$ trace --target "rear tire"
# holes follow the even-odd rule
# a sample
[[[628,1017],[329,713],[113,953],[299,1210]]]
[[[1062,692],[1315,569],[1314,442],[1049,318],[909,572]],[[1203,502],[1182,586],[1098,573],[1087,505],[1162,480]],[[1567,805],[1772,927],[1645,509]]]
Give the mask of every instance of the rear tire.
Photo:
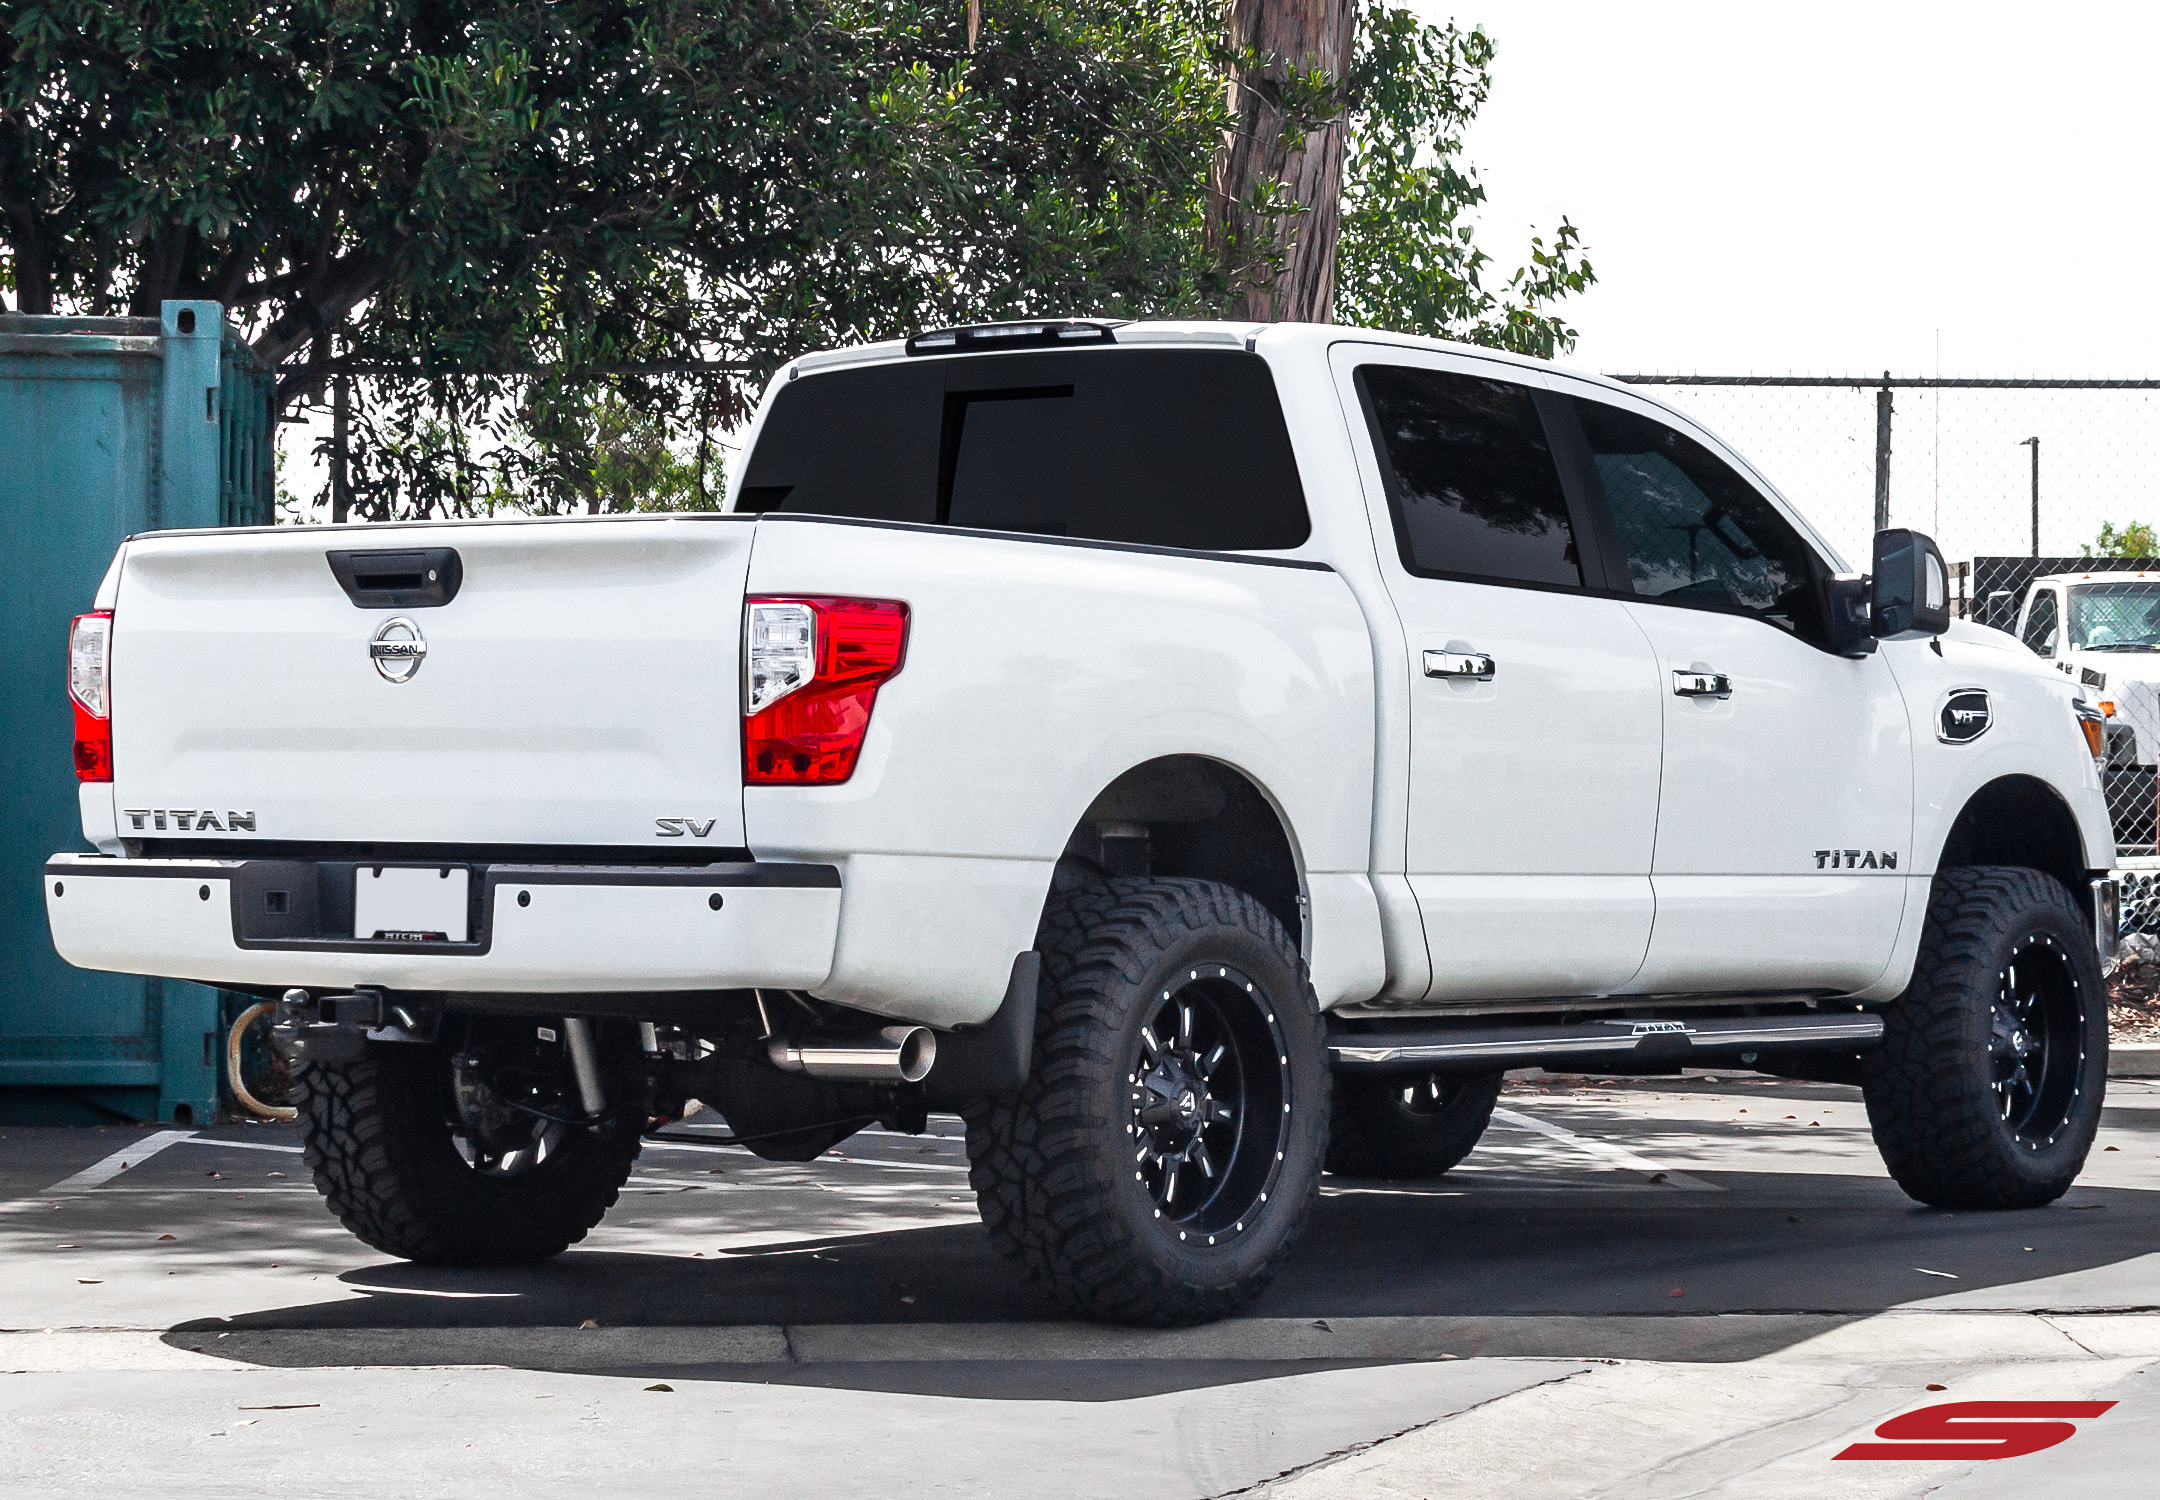
[[[527,1151],[477,1151],[461,1121],[452,1086],[453,1045],[377,1044],[351,1065],[300,1064],[293,1069],[306,1162],[333,1213],[355,1235],[378,1250],[410,1261],[439,1266],[527,1265],[547,1259],[582,1239],[614,1203],[640,1150],[641,1115],[633,1110],[597,1128],[559,1126],[525,1115]],[[603,1049],[610,1099],[630,1100],[632,1083],[620,1046]]]
[[[1352,1075],[1335,1079],[1333,1113],[1326,1168],[1329,1173],[1353,1177],[1395,1180],[1424,1180],[1441,1176],[1471,1153],[1488,1126],[1505,1078],[1502,1071],[1478,1074]]]
[[[2029,1208],[2047,1204],[2065,1193],[2081,1172],[2099,1123],[2107,1071],[2106,991],[2087,919],[2067,890],[2051,876],[2022,867],[1965,867],[1943,871],[1935,879],[1913,979],[1905,993],[1887,1008],[1882,1046],[1864,1055],[1863,1087],[1873,1134],[1891,1175],[1910,1196],[1935,1207],[1963,1209]]]
[[[1131,878],[1106,881],[1053,897],[1039,941],[1045,965],[1032,1075],[1015,1097],[991,1101],[967,1117],[972,1182],[993,1243],[1072,1310],[1096,1319],[1164,1327],[1222,1318],[1265,1288],[1301,1230],[1315,1200],[1326,1140],[1330,1083],[1318,1006],[1297,949],[1277,919],[1256,898],[1223,884],[1187,879]]]

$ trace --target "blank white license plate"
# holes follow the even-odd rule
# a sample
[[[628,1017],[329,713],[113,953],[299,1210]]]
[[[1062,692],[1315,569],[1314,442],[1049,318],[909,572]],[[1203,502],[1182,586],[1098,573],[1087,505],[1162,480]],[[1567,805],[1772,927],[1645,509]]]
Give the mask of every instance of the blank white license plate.
[[[423,942],[467,942],[469,937],[468,916],[469,869],[461,867],[407,868],[360,866],[356,871],[353,932],[356,939]]]

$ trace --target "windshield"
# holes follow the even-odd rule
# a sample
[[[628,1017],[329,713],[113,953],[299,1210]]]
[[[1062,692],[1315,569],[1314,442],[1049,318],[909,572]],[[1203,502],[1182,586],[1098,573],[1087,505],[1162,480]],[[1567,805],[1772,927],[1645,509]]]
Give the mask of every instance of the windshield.
[[[2075,586],[2070,591],[2070,629],[2073,648],[2098,651],[2160,651],[2160,582],[2128,582]]]

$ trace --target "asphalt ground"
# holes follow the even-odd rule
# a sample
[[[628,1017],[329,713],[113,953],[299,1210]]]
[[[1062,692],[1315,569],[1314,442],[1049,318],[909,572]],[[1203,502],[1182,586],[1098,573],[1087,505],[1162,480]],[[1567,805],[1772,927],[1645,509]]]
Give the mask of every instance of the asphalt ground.
[[[511,1271],[434,1271],[383,1258],[347,1235],[321,1207],[289,1127],[0,1131],[0,1489],[13,1495],[617,1495],[721,1484],[729,1494],[1151,1496],[1858,1494],[2064,1493],[2071,1484],[2149,1493],[2160,1427],[2160,1080],[2113,1080],[2099,1142],[2082,1182],[2054,1207],[2014,1214],[1946,1214],[1911,1203],[1882,1172],[1854,1089],[1694,1076],[1628,1083],[1519,1079],[1478,1151],[1442,1180],[1413,1186],[1330,1180],[1304,1241],[1271,1290],[1242,1316],[1202,1330],[1134,1331],[1070,1322],[987,1247],[968,1191],[958,1121],[937,1118],[927,1138],[865,1132],[810,1166],[773,1164],[718,1144],[650,1144],[614,1213],[585,1243],[544,1267]],[[1831,1456],[1901,1411],[1961,1399],[2116,1400],[2059,1447],[2007,1461],[1839,1462]]]

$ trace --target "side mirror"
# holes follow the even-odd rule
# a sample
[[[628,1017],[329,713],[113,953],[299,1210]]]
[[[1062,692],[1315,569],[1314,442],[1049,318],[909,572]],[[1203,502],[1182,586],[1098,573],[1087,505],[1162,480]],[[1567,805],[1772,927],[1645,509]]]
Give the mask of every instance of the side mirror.
[[[1895,529],[1878,532],[1874,540],[1871,609],[1871,632],[1880,640],[1914,639],[1943,634],[1949,627],[1947,569],[1939,549],[1930,538],[1913,530]]]

